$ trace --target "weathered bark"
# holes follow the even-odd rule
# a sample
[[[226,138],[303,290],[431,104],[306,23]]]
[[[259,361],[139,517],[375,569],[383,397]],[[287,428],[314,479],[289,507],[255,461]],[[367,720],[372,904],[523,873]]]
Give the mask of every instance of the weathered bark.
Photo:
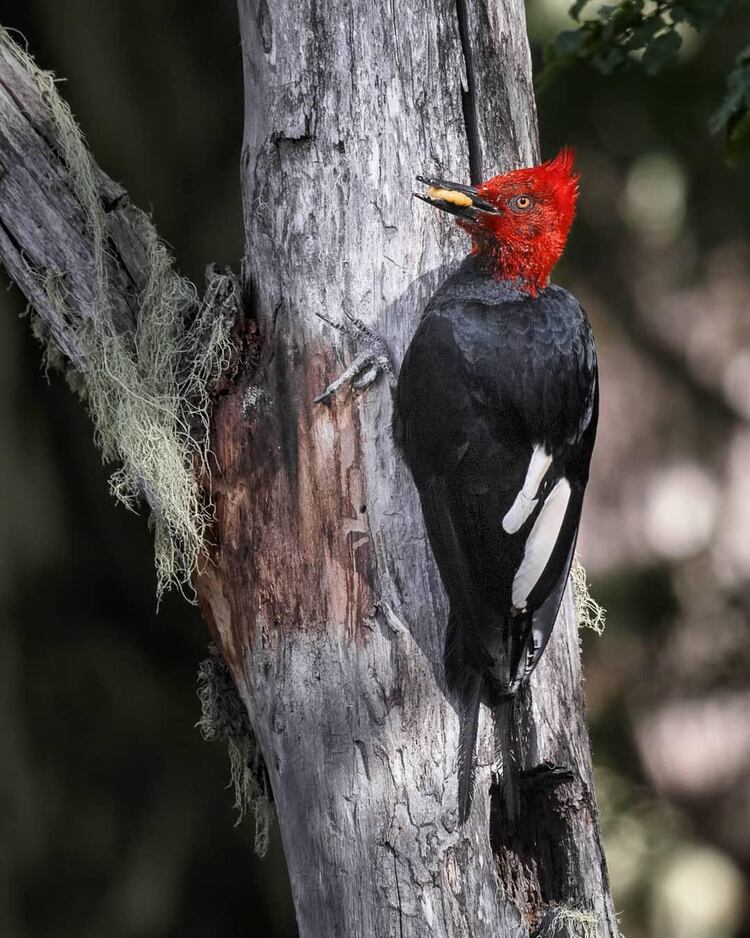
[[[94,248],[84,209],[71,183],[70,169],[62,158],[58,133],[43,93],[4,40],[0,44],[0,258],[10,276],[26,295],[61,351],[73,366],[82,368],[82,353],[77,336],[82,321],[92,320],[102,313],[97,306]],[[110,240],[106,263],[115,328],[119,331],[135,329],[139,296],[144,287],[147,267],[141,215],[131,206],[124,188],[94,166],[106,222],[106,237]],[[64,294],[66,313],[54,301],[50,277]]]
[[[562,907],[594,915],[598,937],[616,935],[597,820],[580,679],[578,641],[570,597],[543,662],[519,708],[525,751],[522,828],[509,839],[496,809],[491,714],[482,712],[476,794],[471,819],[459,828],[456,809],[457,718],[441,673],[446,600],[425,538],[418,499],[391,437],[391,397],[386,381],[325,408],[312,400],[359,349],[316,315],[341,323],[351,312],[385,336],[398,363],[425,299],[466,246],[459,231],[410,199],[412,176],[420,171],[475,178],[537,159],[535,114],[521,0],[417,0],[376,9],[362,0],[239,0],[246,84],[246,133],[242,164],[247,239],[246,290],[253,302],[244,372],[224,388],[215,405],[212,426],[216,515],[212,560],[196,583],[202,608],[235,676],[264,753],[273,787],[302,938],[350,936],[578,935],[582,922],[557,914]],[[67,169],[45,133],[45,111],[39,94],[0,50],[0,153],[6,172],[0,183],[0,257],[75,364],[79,361],[66,326],[39,287],[38,271],[62,271],[66,278],[69,316],[94,316],[91,250],[81,210],[66,184]],[[126,330],[137,315],[140,241],[109,181],[100,180],[114,244],[108,281]]]

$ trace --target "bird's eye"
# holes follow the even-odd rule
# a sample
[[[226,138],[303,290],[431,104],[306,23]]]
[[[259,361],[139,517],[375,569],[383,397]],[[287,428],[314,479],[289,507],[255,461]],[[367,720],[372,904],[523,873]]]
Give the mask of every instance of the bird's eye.
[[[520,195],[510,199],[509,206],[512,211],[521,213],[529,211],[534,205],[532,198],[527,195]]]

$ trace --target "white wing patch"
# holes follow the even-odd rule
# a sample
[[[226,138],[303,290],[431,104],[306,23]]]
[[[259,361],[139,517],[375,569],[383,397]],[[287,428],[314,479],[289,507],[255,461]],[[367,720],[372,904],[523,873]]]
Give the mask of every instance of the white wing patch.
[[[505,531],[510,534],[516,533],[528,518],[537,504],[537,495],[542,481],[552,462],[552,456],[548,454],[543,444],[536,444],[533,449],[523,486],[517,495],[513,504],[503,519],[502,526]]]
[[[524,609],[530,594],[545,570],[559,536],[567,508],[571,490],[567,479],[560,478],[549,494],[533,526],[525,546],[523,559],[514,577],[512,589],[512,605],[520,610]]]

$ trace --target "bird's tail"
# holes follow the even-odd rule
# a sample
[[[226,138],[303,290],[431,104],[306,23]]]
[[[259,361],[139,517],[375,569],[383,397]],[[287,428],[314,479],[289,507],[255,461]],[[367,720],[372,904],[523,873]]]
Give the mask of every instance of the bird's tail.
[[[506,694],[498,700],[494,709],[495,717],[495,733],[496,749],[502,765],[501,792],[502,814],[502,825],[509,834],[516,830],[520,819],[520,765],[516,757],[514,726],[514,710],[515,694]]]
[[[458,799],[459,821],[462,825],[468,819],[471,808],[475,780],[476,758],[476,745],[480,704],[483,685],[482,675],[468,669],[463,676],[460,689],[459,714],[460,723],[459,732],[458,765]]]

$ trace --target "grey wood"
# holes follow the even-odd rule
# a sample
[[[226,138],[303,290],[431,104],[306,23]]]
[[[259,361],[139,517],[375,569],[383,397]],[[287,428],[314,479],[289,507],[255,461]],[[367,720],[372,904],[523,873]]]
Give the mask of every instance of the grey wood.
[[[80,321],[98,316],[93,246],[84,211],[71,184],[69,168],[62,159],[58,135],[45,98],[4,37],[0,43],[0,256],[7,271],[28,299],[63,354],[78,368],[83,367],[82,354],[76,334]],[[145,284],[147,269],[142,216],[130,203],[124,188],[95,166],[96,177],[105,214],[109,250],[106,263],[114,325],[118,331],[132,330],[136,321],[139,295]],[[63,315],[46,286],[52,277],[64,295],[66,311]]]

